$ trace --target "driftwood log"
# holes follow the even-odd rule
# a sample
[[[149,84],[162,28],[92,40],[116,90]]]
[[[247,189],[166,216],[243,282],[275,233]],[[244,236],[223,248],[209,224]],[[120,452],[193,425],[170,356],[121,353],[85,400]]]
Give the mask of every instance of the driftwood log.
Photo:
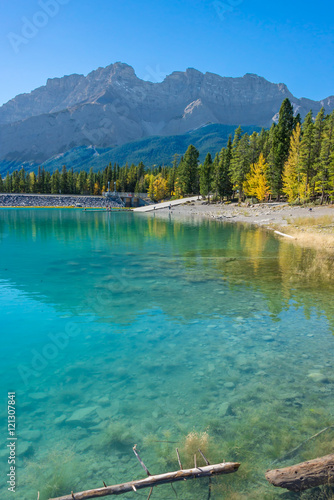
[[[223,463],[219,464],[211,465],[206,466],[166,473],[158,475],[151,475],[144,479],[125,483],[76,493],[72,493],[68,495],[49,500],[78,500],[103,497],[111,495],[117,495],[163,484],[192,479],[206,477],[211,477],[216,475],[232,473],[237,471],[240,465],[239,463]]]
[[[292,466],[280,469],[267,470],[265,477],[268,481],[275,486],[287,489],[291,491],[298,492],[321,485],[330,484],[334,484],[334,454],[330,454],[313,460],[308,461]]]

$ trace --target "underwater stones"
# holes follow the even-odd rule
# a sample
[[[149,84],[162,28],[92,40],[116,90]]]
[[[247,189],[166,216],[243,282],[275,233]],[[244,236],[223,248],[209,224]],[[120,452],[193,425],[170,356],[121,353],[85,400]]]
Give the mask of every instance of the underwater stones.
[[[67,416],[63,414],[64,415],[60,415],[60,416],[55,418],[54,422],[57,426],[58,425],[62,423],[66,420]]]
[[[103,404],[104,405],[109,403],[109,398],[105,396],[106,397],[102,397],[98,399],[100,404]]]
[[[80,439],[76,444],[76,450],[80,452],[83,452],[91,448],[92,446],[92,444],[91,439]]]
[[[24,440],[25,441],[33,442],[41,438],[42,435],[40,431],[38,430],[26,430],[18,433],[20,438]]]
[[[27,456],[32,454],[33,452],[33,448],[31,443],[26,441],[20,440],[18,443],[18,452],[20,456]]]
[[[99,416],[101,420],[103,420],[111,417],[112,415],[112,413],[111,408],[105,408],[97,407],[96,410],[97,415]]]
[[[314,382],[323,383],[329,383],[329,379],[323,374],[320,372],[310,372],[307,376],[313,380]]]
[[[35,400],[42,400],[47,399],[48,395],[42,392],[37,392],[35,393],[31,393],[30,392],[29,397]]]
[[[91,406],[93,407],[89,407],[81,408],[73,412],[73,414],[65,421],[68,423],[78,423],[82,424],[84,421],[88,419],[88,417],[91,418],[92,414],[98,408],[95,406]]]
[[[233,389],[235,388],[235,384],[232,382],[226,382],[225,384],[224,382],[224,387],[228,389]]]
[[[223,417],[228,414],[228,413],[230,409],[230,404],[227,402],[225,402],[221,404],[218,409],[218,415],[221,417]]]
[[[271,335],[266,335],[262,337],[263,340],[267,342],[271,342],[275,340],[273,336]]]

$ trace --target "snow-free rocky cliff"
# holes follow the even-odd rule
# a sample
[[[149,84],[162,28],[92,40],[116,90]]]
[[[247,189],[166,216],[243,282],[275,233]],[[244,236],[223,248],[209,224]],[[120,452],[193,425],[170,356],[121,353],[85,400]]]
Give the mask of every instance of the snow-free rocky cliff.
[[[100,68],[85,76],[76,74],[47,80],[47,84],[27,94],[19,95],[0,107],[0,160],[6,160],[43,162],[54,155],[62,153],[77,146],[109,147],[124,144],[130,141],[154,135],[166,136],[182,134],[210,123],[233,125],[252,125],[268,127],[277,114],[284,98],[288,97],[294,105],[295,111],[304,116],[311,108],[316,114],[323,105],[327,113],[334,109],[334,96],[320,101],[295,98],[284,84],[274,84],[254,74],[248,74],[239,78],[223,77],[210,73],[204,74],[194,69],[188,69],[184,72],[174,72],[161,83],[152,83],[138,79],[132,67],[122,63],[116,63],[104,68]]]

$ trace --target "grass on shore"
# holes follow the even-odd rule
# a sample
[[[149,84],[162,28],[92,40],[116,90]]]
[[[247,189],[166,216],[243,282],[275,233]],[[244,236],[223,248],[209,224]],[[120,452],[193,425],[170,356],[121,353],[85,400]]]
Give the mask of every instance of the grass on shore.
[[[277,225],[275,228],[295,238],[294,243],[303,246],[312,248],[330,253],[334,253],[334,216],[330,215],[323,215],[316,217],[317,216],[290,218],[286,218],[287,226],[283,226]]]

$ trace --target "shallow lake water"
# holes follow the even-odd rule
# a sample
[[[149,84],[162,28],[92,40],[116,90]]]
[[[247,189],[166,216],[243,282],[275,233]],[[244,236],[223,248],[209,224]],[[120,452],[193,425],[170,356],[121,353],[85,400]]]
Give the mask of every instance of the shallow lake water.
[[[242,465],[237,473],[212,479],[211,499],[280,498],[282,492],[267,484],[263,474],[269,468],[288,465],[333,451],[334,432],[330,429],[290,454],[292,450],[319,431],[333,424],[334,346],[333,262],[324,255],[295,246],[262,229],[209,221],[161,219],[142,214],[85,212],[80,210],[8,209],[0,211],[1,400],[1,499],[12,498],[6,484],[8,471],[7,392],[16,392],[17,454],[16,489],[19,500],[36,499],[39,490],[41,500],[87,489],[141,478],[145,476],[131,449],[135,443],[151,473],[160,473],[179,469],[175,449],[179,449],[183,467],[192,467],[195,452],[199,464],[205,464],[196,449],[201,448],[211,463],[238,461]],[[168,485],[155,488],[152,498],[175,499],[208,499],[208,479],[176,483],[175,491]],[[142,490],[121,498],[147,497],[148,491]]]

